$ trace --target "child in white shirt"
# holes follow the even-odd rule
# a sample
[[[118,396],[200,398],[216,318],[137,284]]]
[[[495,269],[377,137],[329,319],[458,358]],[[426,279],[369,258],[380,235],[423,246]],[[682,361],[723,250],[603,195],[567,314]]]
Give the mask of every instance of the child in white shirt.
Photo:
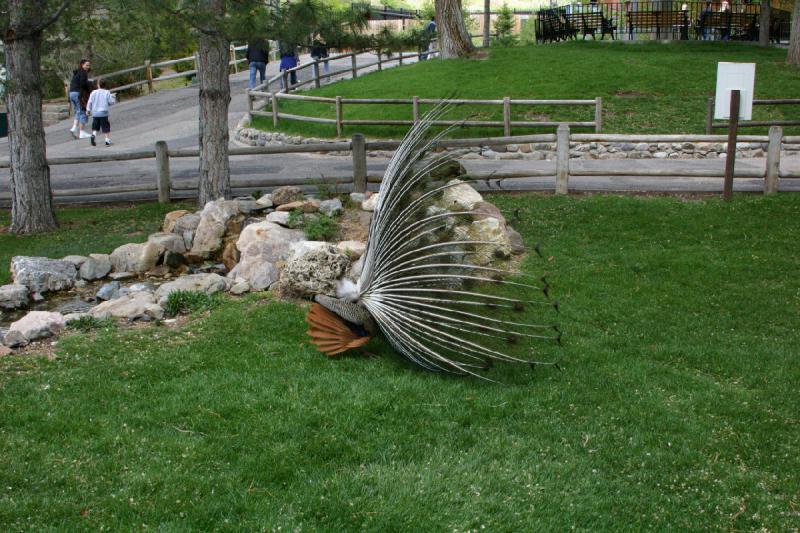
[[[113,144],[110,133],[109,108],[116,103],[115,96],[109,91],[103,88],[103,82],[99,78],[96,82],[96,88],[90,95],[87,105],[87,113],[91,115],[93,119],[92,124],[92,132],[90,140],[92,146],[96,146],[96,136],[99,131],[103,132],[105,136],[105,146],[110,146]]]

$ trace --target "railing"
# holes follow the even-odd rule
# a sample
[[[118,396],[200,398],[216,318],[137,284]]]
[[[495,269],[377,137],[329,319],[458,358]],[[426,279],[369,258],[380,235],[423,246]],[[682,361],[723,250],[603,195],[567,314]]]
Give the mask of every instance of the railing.
[[[142,65],[136,66],[105,74],[93,76],[94,78],[107,79],[126,74],[142,71],[145,79],[112,88],[114,92],[122,91],[147,85],[150,92],[152,92],[154,87],[154,83],[184,77],[189,77],[197,74],[197,54],[190,56],[151,64],[150,60],[145,60]],[[191,62],[190,61],[194,63],[194,68],[190,70],[157,77],[153,77],[153,69],[165,67],[181,63]],[[230,48],[230,55],[229,66],[233,66],[234,73],[238,72],[238,65],[247,59],[237,59],[236,54],[237,51],[246,50],[247,46],[235,46],[231,43]]]
[[[765,120],[761,121],[738,121],[738,128],[749,127],[780,126],[800,126],[800,120]],[[714,123],[714,98],[708,98],[707,105],[707,111],[705,125],[705,130],[706,134],[711,134],[714,128],[728,128],[728,121]],[[753,99],[753,105],[800,105],[800,99]]]
[[[273,126],[277,127],[281,119],[315,123],[335,125],[337,136],[341,137],[345,126],[381,125],[388,126],[412,126],[420,121],[420,105],[438,105],[442,100],[420,98],[416,95],[411,98],[383,99],[347,98],[339,96],[333,98],[282,93],[269,93],[252,89],[247,96],[251,99],[250,114],[254,116],[272,117]],[[466,127],[503,127],[504,136],[511,136],[512,127],[553,127],[564,124],[574,127],[594,128],[596,132],[602,131],[602,97],[589,100],[550,100],[516,99],[506,97],[496,100],[451,99],[450,104],[459,105],[502,106],[503,120],[436,120],[431,123],[436,126],[445,126],[460,125]],[[511,106],[590,106],[594,108],[594,120],[578,121],[546,121],[512,120]],[[373,119],[344,119],[344,108],[345,104],[354,105],[410,105],[410,119],[403,120]],[[335,119],[283,113],[279,109],[279,100],[296,100],[310,102],[327,103],[335,106]],[[255,109],[254,98],[265,98],[272,111],[263,111]]]
[[[555,177],[555,194],[568,194],[570,176],[631,176],[631,169],[595,168],[570,168],[570,143],[619,142],[681,143],[690,142],[724,143],[728,139],[725,135],[571,134],[568,126],[562,124],[555,133],[523,136],[441,140],[438,145],[443,148],[466,148],[528,143],[556,143],[555,169],[539,168],[511,171],[489,171],[470,174],[471,178],[484,181],[492,190],[502,189],[501,183],[506,180],[536,177]],[[199,158],[199,149],[169,149],[166,142],[158,141],[153,150],[87,156],[48,158],[49,166],[152,159],[156,160],[156,180],[151,183],[72,189],[56,189],[52,191],[55,202],[78,201],[84,203],[117,199],[131,201],[130,194],[136,194],[147,200],[157,197],[160,203],[169,203],[172,199],[193,197],[197,191],[197,179],[174,180],[170,172],[170,158]],[[354,175],[325,181],[359,192],[366,192],[368,183],[380,183],[382,176],[367,174],[367,150],[396,150],[400,141],[365,141],[362,134],[355,134],[351,140],[333,143],[235,148],[229,150],[230,157],[261,155],[325,152],[351,152]],[[740,136],[738,141],[768,143],[766,171],[742,169],[736,171],[735,178],[764,178],[764,193],[776,192],[779,179],[800,179],[800,172],[780,172],[781,143],[800,144],[800,136],[784,136],[781,128],[773,125],[768,136]],[[308,178],[302,177],[288,179],[266,176],[256,179],[232,181],[231,186],[235,194],[247,194],[256,190],[287,185],[308,185]],[[678,172],[669,168],[640,168],[634,174],[639,177],[669,177],[722,178],[724,169],[682,169]],[[10,201],[10,193],[0,193],[0,201]],[[9,168],[9,161],[0,161],[0,168]]]

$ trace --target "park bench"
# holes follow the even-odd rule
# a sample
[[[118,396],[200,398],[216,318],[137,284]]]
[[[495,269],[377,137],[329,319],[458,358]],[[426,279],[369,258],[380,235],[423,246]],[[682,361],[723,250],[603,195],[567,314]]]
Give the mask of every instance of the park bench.
[[[566,16],[576,30],[576,33],[581,33],[584,40],[588,34],[595,40],[595,33],[599,31],[601,34],[601,41],[607,33],[614,41],[615,37],[614,33],[616,26],[611,19],[605,17],[602,12],[586,12],[584,13],[574,13]]]
[[[577,30],[564,13],[554,10],[548,10],[539,13],[537,21],[539,25],[540,30],[537,34],[537,39],[543,42],[553,42],[575,38],[577,34]]]
[[[662,32],[672,35],[679,34],[682,29],[686,32],[690,24],[688,12],[680,11],[647,11],[627,12],[627,19],[629,35],[632,39],[635,32],[643,33],[652,32],[656,32],[656,38],[660,40]]]
[[[730,39],[745,40],[757,40],[758,36],[758,13],[751,13],[714,12],[699,16],[697,27],[697,37],[701,38],[705,30],[716,30],[723,35],[727,34]]]

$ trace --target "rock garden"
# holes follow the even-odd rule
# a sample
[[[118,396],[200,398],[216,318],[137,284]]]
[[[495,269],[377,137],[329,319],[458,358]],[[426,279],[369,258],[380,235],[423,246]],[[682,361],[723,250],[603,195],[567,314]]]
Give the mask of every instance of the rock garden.
[[[279,298],[308,299],[319,293],[335,296],[337,284],[345,278],[356,281],[360,273],[361,257],[365,251],[370,219],[378,200],[378,194],[361,193],[323,198],[323,194],[307,196],[300,187],[289,186],[277,188],[270,194],[209,202],[200,211],[176,210],[166,215],[160,232],[149,235],[145,242],[127,243],[108,253],[91,253],[85,256],[71,255],[61,258],[13,256],[10,267],[13,283],[0,287],[2,349],[7,353],[59,333],[69,325],[87,321],[116,320],[129,324],[163,320],[180,311],[180,300],[188,295],[242,294],[268,290]],[[524,251],[521,236],[508,225],[500,211],[467,183],[452,183],[432,210],[474,211],[471,217],[453,217],[452,233],[457,239],[491,241],[472,261],[505,261]]]

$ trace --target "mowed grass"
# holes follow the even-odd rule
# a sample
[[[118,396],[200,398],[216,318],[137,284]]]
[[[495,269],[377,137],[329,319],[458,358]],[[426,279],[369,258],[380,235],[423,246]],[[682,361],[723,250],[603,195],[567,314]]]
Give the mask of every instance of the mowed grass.
[[[562,198],[522,195],[492,197],[531,245],[540,241],[545,257],[529,256],[522,267],[530,274],[549,272],[553,291],[561,302],[565,347],[544,350],[543,357],[559,360],[561,369],[496,366],[497,384],[427,373],[412,366],[378,340],[369,348],[381,357],[326,359],[306,343],[303,307],[257,295],[231,301],[179,328],[106,329],[61,338],[53,361],[33,356],[0,358],[0,520],[3,530],[245,530],[395,531],[698,530],[796,530],[800,525],[800,391],[800,277],[800,196],[736,196],[734,201],[602,196]]]
[[[489,60],[435,60],[369,74],[357,79],[340,82],[306,93],[330,97],[373,98],[434,98],[501,99],[505,96],[520,99],[586,99],[603,98],[603,131],[614,133],[704,133],[707,98],[715,95],[717,62],[756,62],[755,98],[797,98],[800,94],[800,69],[786,65],[786,50],[774,48],[764,49],[746,43],[692,42],[647,42],[638,43],[576,42],[547,45],[490,49]],[[594,107],[512,106],[512,120],[594,120]],[[411,119],[411,105],[348,105],[344,106],[344,119]],[[295,114],[335,118],[334,105],[281,100],[280,111]],[[336,133],[334,126],[282,120],[278,126],[281,131],[312,137],[333,137]],[[754,106],[754,119],[800,119],[800,106]],[[459,119],[471,115],[480,120],[502,120],[501,106],[474,106],[456,109],[450,116]],[[407,128],[396,126],[347,126],[344,135],[360,132],[372,137],[401,137]],[[502,128],[466,128],[457,132],[458,136],[502,136]],[[512,134],[552,132],[552,127],[544,129],[513,127]],[[265,130],[274,130],[271,118],[257,118],[254,125]],[[766,128],[752,128],[741,132],[766,135]],[[800,128],[787,129],[787,133],[800,133]]]
[[[162,206],[156,203],[120,205],[112,208],[80,207],[59,208],[56,212],[61,227],[56,231],[46,234],[31,236],[19,236],[8,232],[11,217],[9,211],[5,210],[0,213],[0,227],[4,228],[0,235],[0,284],[10,283],[10,273],[7,267],[12,257],[18,255],[44,256],[57,259],[69,255],[87,255],[91,253],[110,253],[115,248],[128,242],[144,242],[149,234],[159,231],[164,215],[169,211],[182,208],[182,205],[175,204]]]

